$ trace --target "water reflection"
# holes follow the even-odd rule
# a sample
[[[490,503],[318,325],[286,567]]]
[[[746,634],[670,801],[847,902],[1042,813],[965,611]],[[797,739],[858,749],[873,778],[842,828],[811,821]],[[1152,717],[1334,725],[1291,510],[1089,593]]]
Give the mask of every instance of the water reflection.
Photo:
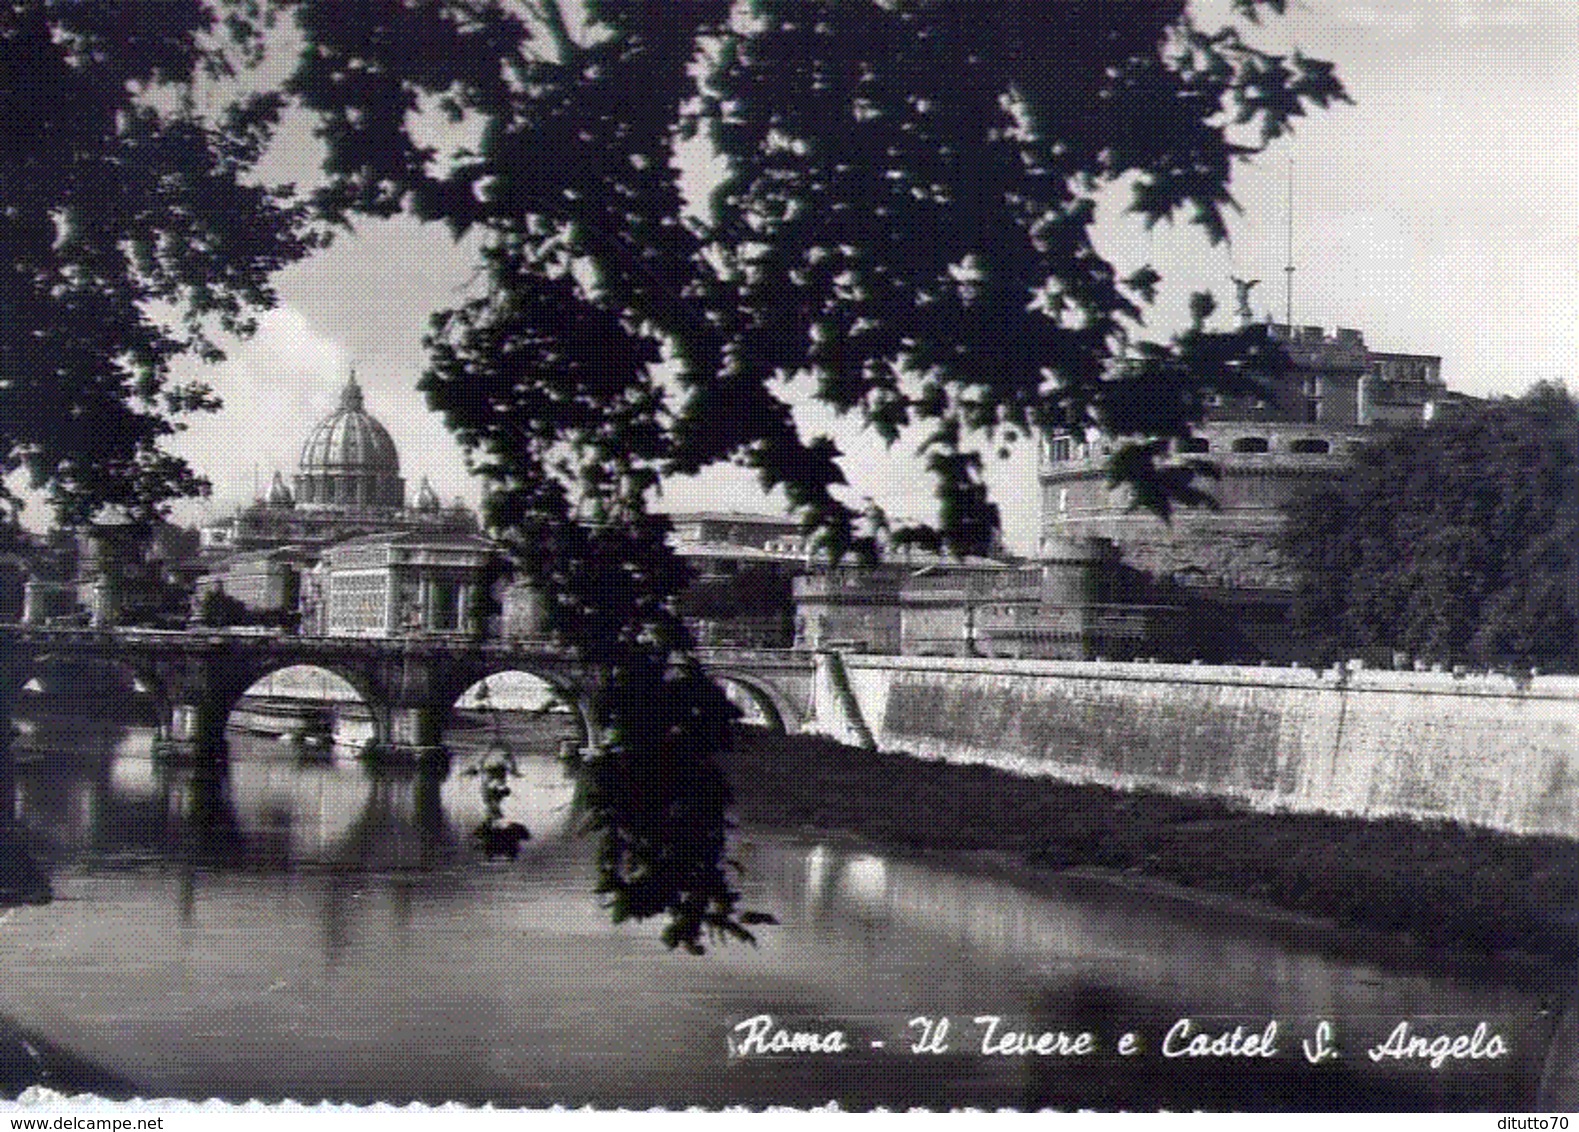
[[[1085,879],[1046,884],[1035,893],[1006,881],[818,845],[790,864],[790,875],[775,879],[799,889],[797,912],[811,930],[839,934],[853,921],[876,926],[888,937],[904,937],[907,949],[924,955],[971,954],[1010,962],[1045,986],[1077,981],[1082,985],[1143,986],[1162,1014],[1199,1012],[1310,1018],[1409,1017],[1425,1000],[1473,1016],[1528,1014],[1526,996],[1507,989],[1388,972],[1371,964],[1339,962],[1315,951],[1290,948],[1269,933],[1259,933],[1214,915],[1210,906],[1148,898],[1144,894]]]
[[[1401,974],[1287,945],[1275,933],[1228,923],[1213,909],[1074,880],[1032,890],[992,875],[755,831],[737,841],[748,902],[780,917],[755,948],[726,947],[699,961],[665,952],[652,925],[611,925],[591,892],[589,847],[568,835],[570,788],[553,756],[558,735],[526,739],[502,814],[533,832],[519,862],[485,862],[469,834],[488,812],[477,778],[460,773],[482,748],[459,743],[449,766],[369,765],[345,742],[308,761],[276,738],[231,733],[226,762],[198,768],[153,759],[150,730],[86,725],[48,745],[35,730],[17,776],[23,820],[55,875],[57,904],[10,912],[0,927],[0,1016],[145,1095],[623,1105],[751,1103],[1363,1108],[1372,1107],[1531,1108],[1539,1080],[1572,1083],[1552,1059],[1537,998],[1495,983]],[[962,1042],[944,1056],[901,1057],[913,1016],[951,1016],[962,1038],[972,1018],[989,1013],[1040,1027],[1091,1028],[1110,1046],[1125,1029],[1143,1035],[1148,1055],[1132,1062],[986,1058]],[[1217,1027],[1280,1020],[1290,1048],[1321,1017],[1341,1025],[1347,1060],[1317,1074],[1293,1059],[1266,1066],[1165,1063],[1153,1047],[1181,1017]],[[1515,1054],[1499,1063],[1432,1070],[1371,1063],[1362,1052],[1404,1018],[1446,1027],[1485,1021],[1506,1033]],[[725,1040],[734,1023],[760,1013],[844,1026],[869,1044],[849,1059],[728,1059]],[[1560,1028],[1578,1046],[1571,1010]]]
[[[914,1014],[952,1018],[955,1026],[987,1014],[1034,1029],[1088,1030],[1113,1042],[1120,1032],[1134,1032],[1146,1068],[1143,1082],[1107,1063],[1081,1068],[1053,1059],[1022,1059],[1013,1104],[1115,1107],[1477,1108],[1534,1104],[1543,1091],[1571,1100],[1575,1090],[1569,1054],[1554,1054],[1554,1023],[1541,996],[1494,983],[1398,972],[1290,946],[1276,934],[1229,921],[1208,905],[1160,899],[1085,878],[1042,884],[1035,892],[995,877],[820,845],[788,859],[759,851],[752,859],[780,870],[764,887],[792,894],[790,919],[802,939],[773,958],[793,974],[815,979],[821,960],[871,972],[870,982],[847,994],[844,1016],[876,1018],[894,1001],[906,1002]],[[1369,1057],[1402,1021],[1416,1034],[1469,1033],[1481,1022],[1508,1041],[1509,1055],[1496,1061],[1451,1061],[1433,1070],[1416,1061]],[[1197,1032],[1260,1031],[1276,1019],[1282,1058],[1266,1063],[1161,1059],[1158,1053],[1170,1028],[1187,1017]],[[1323,1019],[1330,1023],[1343,1057],[1314,1070],[1299,1050]],[[889,1020],[888,1041],[910,1039]],[[800,955],[811,963],[803,972],[794,968]]]
[[[465,835],[483,819],[486,805],[475,779],[460,773],[481,753],[461,743],[450,759],[421,765],[378,762],[357,758],[356,736],[338,741],[320,758],[303,759],[297,744],[231,731],[224,760],[182,763],[153,756],[153,730],[92,722],[29,732],[18,759],[19,813],[53,860],[175,858],[214,868],[284,870],[312,866],[370,870],[429,869],[469,855]],[[569,817],[570,787],[552,756],[559,737],[557,728],[539,737],[537,756],[519,760],[509,795],[500,802],[503,814],[549,842],[563,836]]]

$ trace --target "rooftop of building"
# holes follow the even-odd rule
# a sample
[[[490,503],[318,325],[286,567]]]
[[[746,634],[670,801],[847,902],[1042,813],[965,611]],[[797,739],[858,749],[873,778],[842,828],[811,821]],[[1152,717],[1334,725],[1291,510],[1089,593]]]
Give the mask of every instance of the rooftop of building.
[[[682,558],[727,558],[744,561],[803,562],[805,557],[803,553],[784,550],[775,550],[716,540],[677,540],[673,550]]]
[[[227,569],[248,564],[279,561],[296,562],[311,560],[316,557],[316,552],[304,546],[296,544],[240,551],[216,559],[212,564],[215,569]]]
[[[671,524],[678,526],[683,523],[708,522],[744,523],[758,525],[771,525],[796,530],[800,529],[799,521],[789,516],[729,511],[694,511],[692,512],[671,512],[665,513]]]
[[[324,553],[330,553],[339,548],[349,547],[383,545],[414,546],[461,546],[494,549],[498,546],[494,541],[484,536],[467,532],[424,529],[398,529],[365,534],[338,541],[324,549]]]

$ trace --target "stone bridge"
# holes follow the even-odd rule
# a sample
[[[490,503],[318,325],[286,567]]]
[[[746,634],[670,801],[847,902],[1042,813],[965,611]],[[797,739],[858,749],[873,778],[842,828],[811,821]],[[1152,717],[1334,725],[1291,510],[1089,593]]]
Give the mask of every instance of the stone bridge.
[[[217,753],[231,709],[257,682],[280,669],[304,665],[323,669],[345,680],[365,702],[372,716],[375,741],[388,751],[418,753],[436,748],[452,707],[471,686],[503,672],[524,672],[543,680],[567,703],[581,709],[586,672],[570,651],[541,640],[498,641],[445,638],[380,639],[347,637],[309,637],[254,632],[62,629],[0,625],[0,708],[9,718],[24,687],[35,679],[47,691],[67,695],[86,681],[97,681],[102,696],[106,668],[118,670],[129,693],[132,682],[155,702],[163,737],[195,754]],[[809,654],[775,650],[708,649],[699,654],[707,671],[770,726],[790,732],[801,730],[810,716],[814,661]]]

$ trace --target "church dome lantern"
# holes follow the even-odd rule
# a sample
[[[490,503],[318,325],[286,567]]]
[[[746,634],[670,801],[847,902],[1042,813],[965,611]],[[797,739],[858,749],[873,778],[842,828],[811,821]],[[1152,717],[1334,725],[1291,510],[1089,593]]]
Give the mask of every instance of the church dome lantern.
[[[303,446],[294,496],[297,507],[344,509],[398,509],[404,506],[405,494],[396,447],[385,427],[365,410],[362,391],[353,371],[341,394],[339,407],[315,427]]]

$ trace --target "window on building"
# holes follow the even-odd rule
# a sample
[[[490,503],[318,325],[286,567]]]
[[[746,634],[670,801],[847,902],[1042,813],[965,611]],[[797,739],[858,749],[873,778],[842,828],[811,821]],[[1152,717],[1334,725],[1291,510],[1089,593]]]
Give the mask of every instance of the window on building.
[[[438,631],[453,631],[459,628],[459,608],[457,588],[450,582],[435,580],[432,586],[432,604],[430,612],[430,629]]]
[[[1269,451],[1270,446],[1268,440],[1264,437],[1250,436],[1236,439],[1232,444],[1232,451],[1239,453],[1264,453]]]
[[[1181,438],[1177,443],[1177,451],[1181,453],[1187,453],[1194,454],[1210,452],[1210,442],[1206,437],[1192,437]]]
[[[1293,441],[1289,447],[1292,452],[1300,454],[1327,454],[1332,450],[1329,442],[1323,439],[1311,438],[1301,438]]]

